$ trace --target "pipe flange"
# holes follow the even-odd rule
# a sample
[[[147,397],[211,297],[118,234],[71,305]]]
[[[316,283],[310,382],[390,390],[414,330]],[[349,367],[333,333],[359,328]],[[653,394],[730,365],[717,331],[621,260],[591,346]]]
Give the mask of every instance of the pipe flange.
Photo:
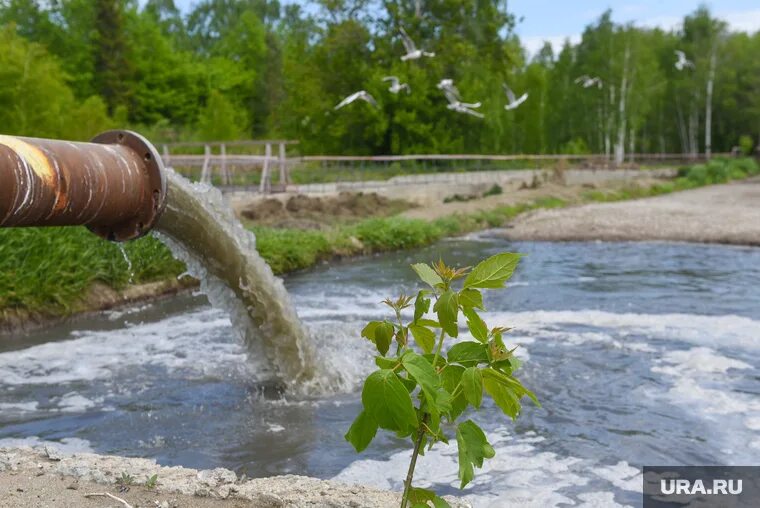
[[[167,182],[162,159],[155,147],[144,137],[132,131],[120,130],[114,130],[102,133],[92,139],[92,143],[124,146],[135,152],[142,164],[145,175],[144,206],[131,218],[118,224],[103,226],[87,226],[90,231],[110,241],[122,242],[136,239],[145,235],[152,230],[166,207]]]

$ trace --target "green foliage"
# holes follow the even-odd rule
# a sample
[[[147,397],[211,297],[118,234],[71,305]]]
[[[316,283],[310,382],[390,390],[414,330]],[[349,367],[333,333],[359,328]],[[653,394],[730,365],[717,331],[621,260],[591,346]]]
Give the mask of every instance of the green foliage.
[[[413,487],[412,480],[417,459],[424,445],[431,447],[439,441],[448,443],[447,433],[454,427],[458,447],[460,488],[464,488],[473,478],[475,468],[483,467],[483,461],[493,457],[495,453],[482,429],[472,420],[457,421],[470,405],[476,410],[481,407],[485,392],[509,418],[515,419],[521,411],[521,399],[528,397],[538,404],[536,397],[513,376],[519,364],[503,342],[503,335],[508,329],[501,327],[488,328],[476,309],[483,310],[482,289],[502,289],[520,261],[520,254],[501,253],[482,261],[473,268],[454,269],[440,261],[431,265],[418,263],[411,266],[427,288],[419,291],[415,297],[405,296],[383,302],[394,310],[394,320],[369,322],[361,334],[374,344],[379,354],[374,361],[380,368],[368,376],[362,390],[362,410],[345,436],[358,452],[367,448],[380,428],[410,439],[413,451],[401,506],[446,506],[445,501],[430,491]],[[456,341],[460,328],[460,316],[465,316],[467,329],[477,341]],[[414,306],[413,318],[404,322],[401,311]],[[408,340],[410,333],[415,339],[413,343]]]
[[[754,145],[754,142],[751,136],[746,135],[742,135],[739,139],[739,143],[740,153],[745,156],[751,156]]]
[[[392,218],[372,219],[363,221],[355,226],[352,231],[355,237],[368,249],[372,251],[394,250],[405,249],[427,245],[440,238],[442,234],[435,227],[431,227],[430,223],[422,220],[391,217]]]
[[[122,486],[130,486],[134,484],[134,477],[129,474],[126,472],[122,472],[121,476],[120,477],[116,479],[116,483]]]
[[[760,36],[730,31],[704,7],[684,18],[682,30],[670,32],[615,23],[609,10],[585,28],[580,41],[554,50],[547,45],[529,61],[514,32],[515,18],[498,0],[427,0],[420,17],[411,3],[313,2],[290,4],[267,1],[207,0],[196,2],[183,14],[172,1],[126,2],[122,0],[0,1],[0,126],[7,133],[82,139],[105,122],[100,109],[84,102],[97,95],[114,124],[141,130],[158,142],[192,138],[282,137],[300,140],[303,153],[365,154],[452,153],[612,153],[615,145],[630,151],[695,153],[703,150],[705,92],[714,47],[717,58],[712,144],[714,151],[729,151],[743,134],[757,140],[760,110]],[[466,102],[482,102],[483,120],[450,111],[435,84],[445,77],[454,79]],[[401,25],[422,48],[436,52],[436,58],[402,63]],[[343,97],[364,88],[378,100],[377,109],[360,101],[336,112],[332,109]],[[504,82],[518,93],[529,91],[530,98],[517,110],[505,112]],[[381,77],[391,74],[411,85],[411,94],[390,94]],[[674,70],[674,49],[683,50],[694,63],[694,69]],[[581,75],[599,76],[605,86],[585,88],[574,81]],[[81,107],[97,113],[92,121],[82,123]]]
[[[146,488],[151,489],[152,489],[156,488],[158,479],[158,473],[146,478],[145,484],[144,484]]]
[[[748,158],[738,159],[722,159],[718,158],[710,161],[704,164],[695,165],[681,170],[676,185],[680,188],[690,188],[699,186],[723,183],[727,182],[731,180],[740,179],[760,173],[760,165],[753,159]]]
[[[206,105],[200,114],[198,129],[201,139],[210,141],[219,140],[233,140],[242,138],[245,127],[246,120],[227,98],[216,90],[211,92]]]
[[[39,228],[0,229],[0,309],[16,309],[48,315],[61,315],[76,311],[81,304],[93,282],[99,281],[113,288],[120,289],[126,287],[131,277],[123,256],[116,245],[99,238],[83,228],[70,228]],[[125,250],[133,266],[133,282],[138,283],[155,281],[175,277],[184,271],[184,265],[173,258],[169,250],[157,240],[150,236],[125,244]]]

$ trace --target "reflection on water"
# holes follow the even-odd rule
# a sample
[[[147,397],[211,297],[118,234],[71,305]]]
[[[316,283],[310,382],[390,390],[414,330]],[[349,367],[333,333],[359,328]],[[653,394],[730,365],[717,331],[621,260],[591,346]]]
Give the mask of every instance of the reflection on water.
[[[468,266],[487,255],[508,249],[527,254],[509,290],[488,296],[489,322],[516,326],[511,338],[527,362],[521,377],[542,399],[541,410],[528,406],[517,424],[508,423],[490,406],[474,414],[496,444],[497,454],[465,492],[476,506],[590,504],[601,506],[638,505],[641,481],[637,468],[645,464],[753,464],[760,450],[760,365],[757,359],[760,342],[760,249],[670,244],[585,244],[509,243],[482,236],[447,242],[420,251],[385,255],[344,262],[291,277],[285,281],[327,367],[340,367],[347,384],[357,387],[371,366],[371,352],[358,333],[364,321],[382,316],[381,298],[414,289],[409,263],[439,257]],[[278,386],[256,382],[252,366],[224,314],[207,306],[202,297],[185,296],[126,312],[120,311],[1,343],[0,362],[0,443],[62,441],[68,448],[157,458],[161,463],[203,467],[226,466],[255,477],[290,472],[398,488],[408,457],[405,444],[384,435],[359,457],[341,437],[358,409],[358,393],[308,399],[282,396]],[[457,494],[455,449],[441,446],[420,462],[418,478],[442,491]]]

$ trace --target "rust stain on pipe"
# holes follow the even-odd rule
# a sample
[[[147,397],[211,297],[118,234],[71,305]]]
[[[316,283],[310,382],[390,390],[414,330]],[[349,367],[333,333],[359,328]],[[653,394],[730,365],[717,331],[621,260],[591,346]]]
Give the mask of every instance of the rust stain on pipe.
[[[161,159],[153,146],[141,136],[128,131],[110,131],[96,137],[91,143],[84,143],[5,136],[0,136],[0,227],[84,225],[97,234],[112,241],[125,241],[140,237],[152,228],[165,206],[166,182]]]

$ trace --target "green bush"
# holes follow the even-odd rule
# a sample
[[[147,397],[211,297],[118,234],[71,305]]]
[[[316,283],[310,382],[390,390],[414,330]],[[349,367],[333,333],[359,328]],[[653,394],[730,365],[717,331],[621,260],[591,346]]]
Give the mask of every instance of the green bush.
[[[331,245],[323,231],[307,231],[292,229],[281,229],[257,227],[253,229],[257,239],[257,249],[261,255],[271,267],[274,272],[279,274],[303,269],[313,265],[318,261],[326,257],[332,252]]]
[[[747,156],[751,155],[754,144],[752,137],[748,135],[742,135],[739,139],[739,147],[742,155]]]
[[[760,171],[760,167],[756,161],[750,158],[734,159],[717,158],[710,161],[704,164],[697,164],[679,171],[680,178],[677,183],[679,188],[692,188],[698,186],[724,183],[732,180],[745,178],[756,174]]]
[[[352,229],[354,236],[368,249],[372,251],[381,251],[405,249],[427,245],[443,237],[443,231],[433,223],[422,220],[397,217],[370,219],[356,224]]]

